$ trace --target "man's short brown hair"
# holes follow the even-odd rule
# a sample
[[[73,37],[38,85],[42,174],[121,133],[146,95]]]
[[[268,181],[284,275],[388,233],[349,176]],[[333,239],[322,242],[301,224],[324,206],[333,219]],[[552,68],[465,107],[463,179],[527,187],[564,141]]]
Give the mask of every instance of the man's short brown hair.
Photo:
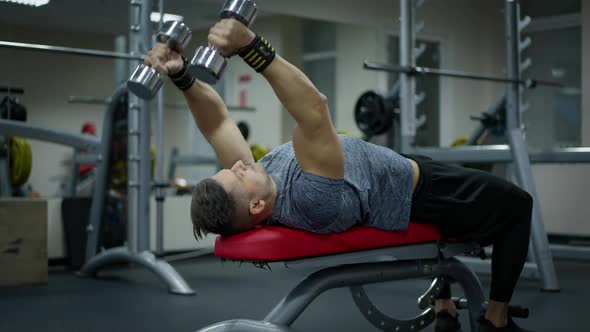
[[[196,185],[192,193],[191,212],[191,217],[193,225],[193,232],[196,239],[200,239],[208,233],[214,233],[222,235],[229,235],[235,233],[232,221],[235,217],[236,201],[224,189],[221,185],[214,180],[209,178],[202,181]]]

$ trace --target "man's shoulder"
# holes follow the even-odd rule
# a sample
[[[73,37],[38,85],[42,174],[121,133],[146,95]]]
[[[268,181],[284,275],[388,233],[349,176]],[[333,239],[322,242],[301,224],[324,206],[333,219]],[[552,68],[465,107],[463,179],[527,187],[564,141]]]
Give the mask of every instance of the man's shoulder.
[[[293,149],[292,142],[289,142],[282,144],[274,148],[257,162],[260,163],[266,166],[266,165],[278,156],[284,157],[287,156],[294,155],[294,151]],[[278,158],[281,159],[285,159],[283,158]]]

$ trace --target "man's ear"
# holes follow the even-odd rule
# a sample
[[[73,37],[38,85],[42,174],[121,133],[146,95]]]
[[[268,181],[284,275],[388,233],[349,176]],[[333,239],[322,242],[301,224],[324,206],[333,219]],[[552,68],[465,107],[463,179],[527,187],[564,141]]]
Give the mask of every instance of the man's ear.
[[[250,211],[249,209],[250,215],[257,215],[264,211],[264,209],[266,204],[264,200],[256,200],[250,202]]]

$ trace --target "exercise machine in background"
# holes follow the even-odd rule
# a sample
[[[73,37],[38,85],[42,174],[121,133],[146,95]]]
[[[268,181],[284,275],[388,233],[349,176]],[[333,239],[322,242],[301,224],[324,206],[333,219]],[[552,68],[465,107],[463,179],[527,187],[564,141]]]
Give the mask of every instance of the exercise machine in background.
[[[23,196],[31,196],[31,193],[27,193],[22,187],[28,181],[32,168],[32,151],[28,142],[25,138],[14,136],[0,136],[0,197]],[[6,94],[0,102],[0,119],[22,122],[27,122],[27,112],[26,107],[19,102],[17,95],[24,95],[24,89],[11,87],[0,87],[0,95]]]
[[[102,140],[86,135],[64,133],[42,127],[20,124],[13,121],[0,120],[0,135],[26,137],[64,145],[88,151],[97,155],[97,163],[93,198],[87,230],[86,263],[79,272],[82,276],[96,276],[99,271],[106,266],[118,263],[133,263],[146,268],[158,276],[167,285],[170,292],[185,295],[194,295],[193,291],[173,267],[166,262],[158,259],[149,251],[150,232],[149,227],[149,206],[152,187],[150,165],[150,117],[149,104],[130,94],[128,98],[128,156],[127,209],[128,217],[127,242],[126,246],[112,248],[97,254],[97,247],[104,204],[107,169],[104,162],[104,157],[109,155],[110,144],[105,144],[112,133],[110,126],[103,126]],[[129,47],[130,53],[92,50],[46,45],[42,45],[0,41],[0,47],[23,50],[118,59],[129,61],[132,67],[143,61],[142,53],[146,52],[145,46],[152,45],[152,38],[150,18],[152,7],[152,0],[132,0],[130,4]],[[110,123],[116,102],[127,93],[127,87],[121,86],[114,91],[106,114],[104,124]],[[158,128],[162,125],[160,120],[163,113],[163,102],[158,102],[159,121]],[[157,172],[157,182],[162,179],[163,172]],[[162,202],[157,203],[161,208]]]
[[[425,155],[441,161],[460,163],[512,163],[513,175],[520,186],[531,194],[537,203],[539,200],[531,168],[531,162],[553,162],[585,163],[590,162],[590,148],[585,147],[534,151],[527,148],[521,123],[522,93],[524,89],[540,86],[559,87],[558,83],[522,78],[522,74],[530,64],[529,60],[522,60],[522,54],[531,43],[530,39],[521,39],[521,32],[530,23],[530,18],[521,19],[518,1],[505,1],[505,10],[507,77],[495,77],[462,72],[420,67],[416,67],[415,40],[415,16],[416,2],[412,0],[401,0],[400,39],[400,65],[389,65],[365,62],[366,69],[400,73],[400,131],[396,135],[399,141],[399,152]],[[505,105],[505,138],[508,145],[468,146],[452,148],[427,148],[414,146],[417,125],[415,80],[418,75],[432,75],[499,82],[506,84]],[[540,278],[543,290],[556,291],[560,289],[556,275],[552,255],[563,257],[590,257],[589,248],[576,248],[550,247],[544,227],[539,205],[535,204],[533,211],[533,218],[529,259],[523,272],[525,276]],[[470,267],[482,272],[490,272],[489,262],[470,261]],[[477,132],[472,138],[479,136],[482,132]]]

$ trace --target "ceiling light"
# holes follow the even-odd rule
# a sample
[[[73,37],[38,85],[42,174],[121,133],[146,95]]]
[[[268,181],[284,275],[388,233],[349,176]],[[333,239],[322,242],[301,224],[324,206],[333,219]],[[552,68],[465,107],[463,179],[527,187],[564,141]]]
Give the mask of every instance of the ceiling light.
[[[164,13],[163,18],[163,22],[170,21],[183,21],[183,16],[172,14]],[[151,21],[154,22],[160,22],[160,13],[158,12],[152,12],[150,16]]]
[[[49,2],[49,0],[0,0],[0,2],[8,2],[17,4],[26,5],[37,7],[48,4]]]

